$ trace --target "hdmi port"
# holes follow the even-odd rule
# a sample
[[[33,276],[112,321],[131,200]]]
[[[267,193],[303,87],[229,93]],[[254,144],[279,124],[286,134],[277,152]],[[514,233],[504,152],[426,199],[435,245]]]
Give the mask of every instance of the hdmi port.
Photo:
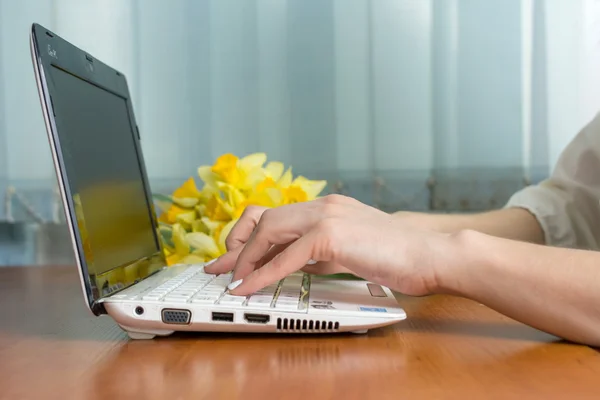
[[[212,312],[212,320],[215,321],[233,322],[234,320],[234,314],[232,313],[216,312]]]
[[[251,323],[262,324],[266,324],[270,321],[270,317],[269,315],[257,314],[244,314],[244,318],[247,322]]]

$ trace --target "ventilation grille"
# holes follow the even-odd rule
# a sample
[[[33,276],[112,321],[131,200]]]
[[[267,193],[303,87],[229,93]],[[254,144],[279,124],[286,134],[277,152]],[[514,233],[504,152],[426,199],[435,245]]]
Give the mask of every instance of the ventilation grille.
[[[339,329],[339,322],[316,320],[290,319],[284,318],[277,318],[277,330],[280,331],[299,332],[306,331],[318,331],[320,332],[335,331]]]

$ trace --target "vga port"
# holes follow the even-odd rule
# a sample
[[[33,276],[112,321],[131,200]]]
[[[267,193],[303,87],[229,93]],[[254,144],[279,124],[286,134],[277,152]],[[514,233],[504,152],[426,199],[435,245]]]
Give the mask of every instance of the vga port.
[[[167,324],[186,325],[190,323],[191,317],[191,313],[189,310],[179,309],[163,309],[161,315],[162,313],[162,321]]]

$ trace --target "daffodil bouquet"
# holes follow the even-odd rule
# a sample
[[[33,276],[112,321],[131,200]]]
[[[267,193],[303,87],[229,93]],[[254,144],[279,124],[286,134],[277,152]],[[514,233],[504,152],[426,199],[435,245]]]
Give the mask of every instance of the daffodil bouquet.
[[[272,208],[288,204],[313,200],[322,192],[326,185],[326,181],[313,181],[301,176],[293,177],[291,167],[286,170],[283,163],[275,161],[267,163],[267,156],[263,153],[254,153],[241,158],[231,154],[225,154],[219,157],[212,166],[202,166],[198,168],[198,175],[203,184],[200,190],[196,186],[195,178],[191,177],[170,195],[154,194],[154,200],[160,212],[159,221],[159,231],[168,264],[205,262],[226,253],[225,239],[247,206],[254,205]]]

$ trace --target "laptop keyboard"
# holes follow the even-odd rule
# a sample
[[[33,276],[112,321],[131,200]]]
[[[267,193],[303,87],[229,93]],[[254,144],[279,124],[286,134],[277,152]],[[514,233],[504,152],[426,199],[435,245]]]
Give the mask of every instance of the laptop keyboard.
[[[308,304],[310,284],[310,276],[306,274],[297,274],[291,275],[274,284],[268,286],[249,296],[236,296],[226,293],[227,286],[231,281],[231,274],[213,275],[204,273],[202,267],[190,267],[182,273],[160,285],[144,295],[142,300],[176,303],[188,303],[208,305],[216,305],[240,307],[248,307],[261,309],[298,310],[306,309]]]

